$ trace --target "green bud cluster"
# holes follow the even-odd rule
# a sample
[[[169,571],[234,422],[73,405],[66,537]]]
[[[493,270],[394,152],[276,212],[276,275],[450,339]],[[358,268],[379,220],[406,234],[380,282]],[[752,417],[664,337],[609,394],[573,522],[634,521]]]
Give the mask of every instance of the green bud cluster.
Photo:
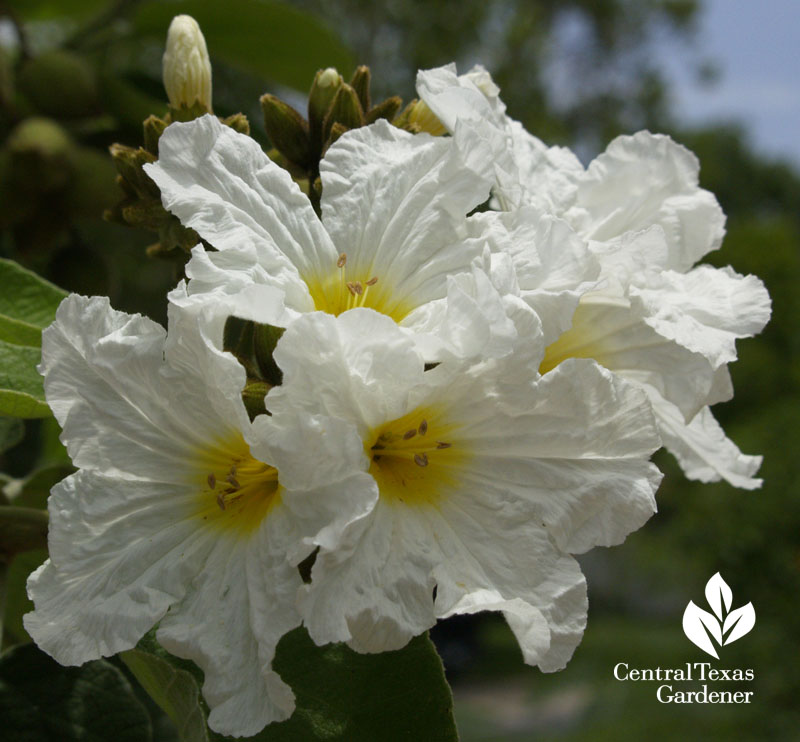
[[[321,191],[319,180],[319,162],[329,146],[348,130],[370,124],[382,118],[392,121],[403,103],[398,96],[389,97],[373,107],[370,96],[370,69],[362,65],[357,68],[348,84],[333,67],[317,71],[308,98],[307,119],[288,104],[271,94],[265,94],[260,100],[264,116],[265,127],[274,149],[269,153],[271,158],[289,171],[306,191],[318,210]]]
[[[158,233],[158,241],[146,248],[149,256],[161,256],[175,249],[187,252],[201,241],[196,232],[183,226],[176,217],[163,208],[159,189],[144,171],[142,166],[157,160],[159,138],[172,121],[188,121],[206,113],[204,106],[198,103],[192,106],[171,107],[164,119],[151,114],[143,123],[143,147],[134,148],[120,144],[111,145],[110,152],[117,174],[116,181],[122,191],[122,199],[105,211],[104,217],[110,221]],[[249,122],[243,114],[239,113],[219,120],[241,134],[250,134]]]

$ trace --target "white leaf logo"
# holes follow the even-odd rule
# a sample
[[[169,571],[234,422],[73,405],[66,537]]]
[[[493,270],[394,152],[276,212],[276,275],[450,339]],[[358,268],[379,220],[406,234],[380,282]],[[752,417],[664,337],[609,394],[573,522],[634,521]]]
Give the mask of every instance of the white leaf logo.
[[[725,608],[725,612],[729,611],[732,601],[732,590],[722,578],[718,571],[707,583],[705,590],[705,595],[709,605],[712,609],[719,620],[722,621],[724,613],[722,609],[723,603]]]
[[[717,572],[706,584],[705,595],[713,614],[700,608],[690,600],[683,614],[683,629],[687,637],[702,650],[715,658],[720,659],[712,639],[720,646],[729,644],[747,634],[755,624],[755,613],[752,602],[731,611],[732,590]],[[727,638],[723,639],[727,633]]]
[[[723,635],[730,631],[730,633],[724,643],[725,645],[729,644],[747,634],[755,626],[755,612],[751,602],[743,606],[730,612],[726,618],[723,627]]]

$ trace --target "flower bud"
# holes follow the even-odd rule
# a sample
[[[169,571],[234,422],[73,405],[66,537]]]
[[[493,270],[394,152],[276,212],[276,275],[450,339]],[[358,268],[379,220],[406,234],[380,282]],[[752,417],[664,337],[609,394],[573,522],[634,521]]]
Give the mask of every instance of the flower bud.
[[[170,105],[177,109],[184,107],[189,108],[198,102],[211,112],[212,73],[205,40],[198,24],[190,15],[179,15],[173,18],[168,31],[166,50],[163,57],[163,78]]]
[[[312,156],[319,156],[323,144],[322,134],[323,124],[326,117],[339,89],[344,82],[335,68],[328,68],[317,72],[309,94],[308,105],[308,118],[312,151]]]

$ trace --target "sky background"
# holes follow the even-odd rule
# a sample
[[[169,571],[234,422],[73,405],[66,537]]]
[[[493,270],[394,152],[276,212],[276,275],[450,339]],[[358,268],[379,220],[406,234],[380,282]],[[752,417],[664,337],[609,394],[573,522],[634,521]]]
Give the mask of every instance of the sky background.
[[[662,55],[673,76],[675,109],[679,119],[691,123],[704,123],[721,120],[737,120],[744,124],[757,150],[765,154],[785,157],[800,167],[800,0],[706,0],[693,50],[673,41],[663,44]],[[715,63],[722,74],[711,88],[698,85],[690,63],[705,58]]]

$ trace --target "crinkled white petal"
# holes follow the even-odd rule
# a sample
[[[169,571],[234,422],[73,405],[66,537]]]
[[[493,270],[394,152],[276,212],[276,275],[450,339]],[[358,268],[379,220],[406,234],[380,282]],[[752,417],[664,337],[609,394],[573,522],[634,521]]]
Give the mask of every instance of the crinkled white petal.
[[[473,215],[468,221],[468,228],[471,239],[489,248],[492,252],[491,273],[493,281],[497,285],[497,275],[509,271],[505,264],[510,261],[515,278],[513,287],[509,280],[505,281],[507,293],[518,293],[540,316],[545,343],[549,344],[570,327],[573,314],[581,296],[595,286],[601,267],[582,239],[576,235],[566,222],[546,214],[538,209],[528,206],[509,212],[487,212]]]
[[[716,378],[714,369],[704,357],[659,334],[645,322],[643,309],[624,300],[593,293],[583,298],[574,315],[572,329],[548,347],[544,362],[546,370],[566,358],[591,358],[626,379],[641,384],[650,384],[680,409],[689,420],[701,407],[708,403]]]
[[[207,533],[198,533],[193,494],[180,485],[124,480],[83,469],[54,486],[48,504],[50,516],[49,545],[50,558],[28,578],[28,593],[36,608],[24,617],[25,627],[36,643],[62,664],[75,665],[132,648],[172,605],[182,599],[192,578],[200,571],[213,544]]]
[[[283,386],[271,390],[268,397],[270,410],[279,402],[313,414],[323,413],[331,417],[354,421],[360,436],[383,420],[401,417],[407,402],[408,388],[422,381],[424,364],[409,334],[404,332],[388,317],[368,309],[353,309],[337,317],[319,312],[304,315],[290,325],[276,347],[274,357],[284,374]],[[287,379],[292,379],[290,394]]]
[[[473,452],[469,468],[464,474],[466,485],[500,496],[512,492],[518,500],[530,503],[560,549],[578,554],[598,545],[608,546],[621,543],[630,532],[640,527],[655,511],[655,493],[662,475],[646,459],[661,445],[646,396],[637,388],[589,361],[576,359],[565,362],[531,386],[528,406],[522,408],[473,394],[465,394],[459,411],[459,440]]]
[[[311,584],[304,586],[299,595],[298,606],[310,635],[318,645],[333,641],[346,641],[359,652],[380,652],[398,649],[434,624],[432,566],[440,556],[426,514],[411,510],[402,512],[379,501],[370,513],[350,524],[337,551],[320,551],[313,567]]]
[[[347,255],[347,273],[362,281],[377,277],[379,282],[371,291],[384,292],[384,312],[388,314],[395,304],[409,304],[414,307],[445,295],[447,275],[468,269],[474,254],[460,242],[457,231],[466,214],[488,198],[490,156],[466,130],[451,138],[409,134],[382,120],[371,126],[352,130],[330,147],[320,164],[320,172],[323,185],[322,206],[323,222],[339,252]]]
[[[356,426],[348,420],[299,410],[286,395],[281,394],[281,387],[274,387],[264,400],[270,415],[257,416],[253,424],[254,434],[258,441],[250,450],[260,459],[280,462],[281,500],[294,519],[299,538],[288,554],[293,562],[300,562],[319,544],[328,550],[337,548],[342,532],[351,521],[368,513],[374,506],[377,499],[377,488],[373,479],[362,470],[367,468],[366,454]]]
[[[750,337],[760,332],[770,317],[771,309],[770,298],[761,280],[752,275],[740,276],[729,267],[721,268],[701,265],[685,274],[669,271],[648,275],[630,287],[630,294],[641,302],[645,312],[644,320],[660,334],[697,353],[703,354],[715,368],[736,359],[735,339],[745,337]]]
[[[619,296],[626,296],[630,283],[642,275],[646,275],[662,270],[669,261],[668,248],[664,231],[660,225],[654,225],[641,231],[631,231],[604,242],[590,242],[589,246],[593,256],[599,263],[601,268],[599,284],[603,293]]]
[[[763,457],[743,454],[735,444],[728,438],[708,407],[702,408],[688,424],[677,409],[654,391],[648,389],[659,430],[665,446],[676,458],[688,478],[705,482],[725,480],[735,487],[752,490],[761,487],[762,480],[754,477],[762,462]]]
[[[548,146],[531,134],[517,121],[506,118],[506,133],[510,140],[510,151],[515,167],[508,176],[499,178],[499,194],[504,209],[509,210],[527,205],[532,205],[557,215],[565,214],[575,201],[579,180],[584,176],[584,169],[578,158],[566,147]]]
[[[564,665],[579,640],[585,620],[585,587],[575,562],[563,552],[619,543],[655,511],[654,493],[661,475],[646,459],[661,444],[645,393],[590,361],[568,361],[543,378],[530,369],[521,371],[516,381],[527,393],[506,397],[503,367],[518,369],[515,356],[472,365],[447,360],[425,372],[422,357],[414,358],[402,329],[374,313],[352,311],[337,317],[315,313],[296,319],[279,342],[275,355],[285,374],[275,398],[283,405],[349,420],[368,446],[375,428],[419,409],[437,409],[429,436],[441,419],[456,456],[431,501],[410,502],[381,493],[373,509],[365,508],[335,533],[336,549],[320,542],[310,584],[301,589],[298,606],[315,642],[346,641],[358,651],[374,652],[397,648],[433,624],[438,614],[477,605],[465,596],[484,590],[500,597],[491,604],[507,612],[527,658],[551,670]],[[309,381],[323,365],[327,372],[320,391],[309,392]],[[550,632],[548,642],[542,637],[545,624]]]
[[[581,234],[596,241],[608,241],[630,231],[640,231],[656,224],[661,226],[666,236],[670,257],[668,267],[678,270],[686,270],[707,253],[718,248],[724,235],[724,215],[715,197],[698,185],[699,162],[692,153],[666,136],[643,131],[631,136],[621,136],[612,141],[604,152],[591,163],[579,183],[575,205],[568,216]]]
[[[189,282],[183,280],[167,295],[171,305],[177,306],[190,313],[205,326],[205,332],[220,347],[225,321],[230,316],[285,328],[299,312],[287,306],[284,291],[273,285],[272,278],[258,261],[258,256],[254,250],[246,248],[231,248],[225,251],[207,252],[200,245],[192,249],[192,256],[185,270]],[[298,275],[296,283],[303,284]]]
[[[417,89],[420,96],[450,132],[454,132],[460,123],[467,122],[480,126],[479,131],[485,143],[492,151],[494,163],[495,193],[504,210],[510,210],[526,204],[533,204],[561,214],[574,200],[576,178],[583,173],[583,168],[577,158],[566,148],[555,147],[549,148],[522,128],[520,124],[505,115],[505,106],[499,98],[499,90],[485,69],[477,66],[465,75],[457,75],[455,65],[419,71],[417,77]]]
[[[163,362],[166,334],[160,326],[144,317],[122,313],[111,309],[107,298],[70,296],[59,305],[55,323],[44,331],[41,368],[47,400],[63,429],[62,438],[75,465],[126,478],[182,483],[199,447],[239,430],[248,418],[239,394],[245,382],[244,371],[231,355],[211,352],[200,332],[184,333],[181,353],[174,349],[176,368]]]
[[[301,311],[313,310],[313,302],[304,284],[296,278],[313,274],[335,263],[338,254],[307,198],[285,170],[271,162],[255,140],[221,124],[214,116],[206,115],[191,122],[171,124],[159,140],[159,160],[144,169],[160,188],[164,207],[220,251],[232,248],[248,249],[256,253],[259,266],[270,276],[272,284],[285,292],[287,305]]]
[[[540,336],[538,318],[531,308],[515,296],[501,293],[488,273],[476,264],[471,271],[447,277],[447,299],[430,302],[409,315],[403,324],[419,337],[418,345],[429,362],[451,357],[462,359],[498,358],[509,355],[523,339],[534,343]],[[525,333],[532,332],[536,334],[529,338],[520,335],[520,327]],[[520,315],[530,315],[527,319]]]
[[[244,540],[218,538],[212,553],[208,556],[205,569],[195,578],[185,599],[168,613],[159,626],[157,638],[167,651],[196,663],[204,672],[203,694],[211,709],[208,721],[210,727],[219,733],[240,736],[253,736],[268,723],[287,719],[294,709],[294,696],[291,690],[270,667],[278,642],[284,633],[299,625],[300,619],[294,608],[295,595],[302,582],[297,571],[285,558],[292,527],[279,503],[272,510],[254,537]]]

